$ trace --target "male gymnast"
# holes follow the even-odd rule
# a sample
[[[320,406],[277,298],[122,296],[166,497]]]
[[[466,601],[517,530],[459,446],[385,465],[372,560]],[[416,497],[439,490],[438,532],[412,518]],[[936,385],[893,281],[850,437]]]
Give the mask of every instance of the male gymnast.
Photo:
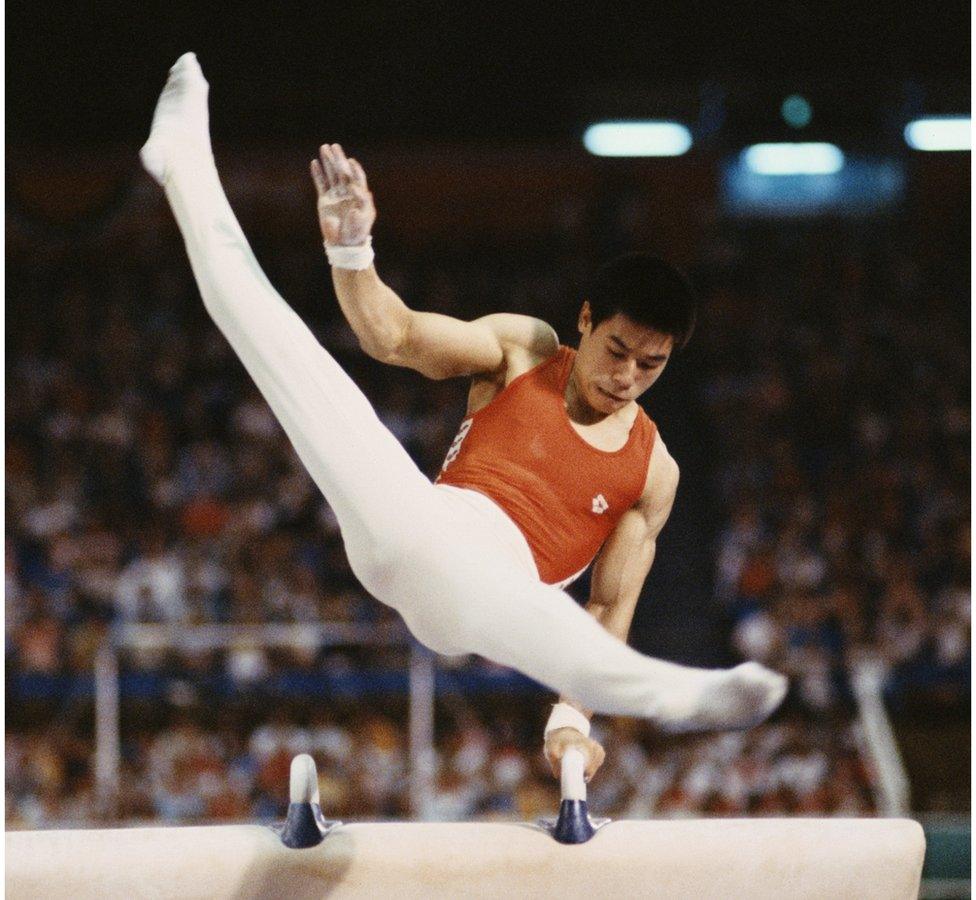
[[[688,341],[694,322],[694,297],[681,275],[661,261],[637,254],[614,261],[599,271],[579,313],[579,349],[562,348],[551,326],[527,316],[497,313],[470,322],[409,309],[375,272],[370,234],[376,211],[363,168],[337,145],[324,145],[311,165],[321,229],[340,306],[366,353],[384,362],[412,368],[431,378],[470,377],[468,412],[433,485],[378,418],[363,394],[273,288],[258,265],[222,190],[210,146],[206,82],[194,54],[188,52],[172,67],[141,156],[145,168],[163,187],[182,234],[204,305],[251,375],[337,517],[352,570],[370,594],[398,611],[417,639],[443,655],[477,654],[518,670],[562,694],[545,728],[545,752],[554,770],[569,745],[583,749],[589,778],[603,762],[603,749],[588,737],[590,711],[644,717],[669,730],[748,727],[765,719],[782,702],[787,679],[751,661],[729,670],[695,669],[641,655],[625,643],[635,606],[675,495],[679,471],[651,421],[634,401],[659,378],[672,352]],[[585,610],[561,589],[594,561],[591,597]]]

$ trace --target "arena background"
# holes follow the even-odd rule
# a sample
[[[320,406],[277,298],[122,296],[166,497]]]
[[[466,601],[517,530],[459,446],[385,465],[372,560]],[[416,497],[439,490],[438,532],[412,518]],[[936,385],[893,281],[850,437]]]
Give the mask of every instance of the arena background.
[[[292,753],[306,748],[319,760],[327,811],[342,818],[530,818],[553,809],[558,795],[539,752],[549,696],[524,679],[477,660],[436,660],[399,641],[397,623],[352,580],[331,518],[241,368],[203,312],[169,209],[136,160],[167,68],[186,49],[196,50],[210,83],[215,155],[231,200],[269,278],[351,372],[427,472],[435,473],[464,409],[461,382],[432,383],[367,360],[340,319],[321,250],[306,165],[321,141],[339,141],[365,164],[377,201],[377,269],[411,306],[468,317],[506,309],[541,316],[572,343],[581,282],[597,263],[624,249],[653,249],[685,268],[703,299],[698,333],[645,400],[683,471],[680,491],[633,625],[632,643],[646,653],[706,666],[757,657],[794,678],[790,699],[770,724],[743,735],[669,739],[638,723],[600,719],[609,761],[591,787],[593,808],[611,815],[875,815],[901,802],[928,827],[928,894],[964,893],[970,809],[970,152],[923,153],[907,147],[903,129],[913,118],[970,112],[970,10],[960,3],[882,11],[869,3],[759,3],[727,10],[663,3],[641,19],[612,4],[572,11],[560,5],[406,3],[284,4],[269,17],[235,6],[105,4],[10,4],[7,10],[6,821],[8,829],[144,821],[240,821],[278,817],[287,801],[283,774]],[[849,156],[840,182],[749,180],[738,161],[750,143],[830,140]],[[674,158],[599,158],[582,147],[584,128],[603,119],[666,119],[686,124],[695,144]],[[781,105],[802,96],[813,114],[806,126],[788,125]],[[438,686],[432,724],[424,718],[431,676]],[[870,738],[879,722],[892,724],[894,742]],[[880,694],[872,693],[869,661],[880,663]],[[391,646],[360,645],[380,634]]]

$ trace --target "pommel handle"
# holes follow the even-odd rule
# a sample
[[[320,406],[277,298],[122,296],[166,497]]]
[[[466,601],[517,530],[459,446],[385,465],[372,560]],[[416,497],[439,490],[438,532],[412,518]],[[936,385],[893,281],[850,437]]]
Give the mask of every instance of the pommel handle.
[[[566,844],[578,844],[587,842],[595,832],[595,828],[589,817],[586,798],[585,767],[585,757],[578,748],[570,748],[564,754],[561,761],[561,791],[562,799],[558,816],[552,834],[558,842]]]
[[[291,849],[301,849],[317,846],[340,822],[326,820],[321,809],[317,773],[314,759],[309,754],[300,754],[294,758],[291,765],[289,790],[290,800],[286,821],[278,833],[283,844]]]
[[[290,771],[290,803],[320,803],[320,797],[316,767],[313,758],[307,754],[299,754],[293,758]]]
[[[585,777],[585,757],[579,749],[573,747],[566,750],[561,761],[561,800],[576,800],[585,801],[587,796]]]

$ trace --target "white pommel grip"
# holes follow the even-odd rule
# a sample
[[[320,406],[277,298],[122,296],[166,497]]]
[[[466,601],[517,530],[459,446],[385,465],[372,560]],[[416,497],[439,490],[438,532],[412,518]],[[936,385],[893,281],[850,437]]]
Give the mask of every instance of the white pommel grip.
[[[313,758],[308,754],[299,754],[292,760],[290,772],[290,803],[320,803],[320,797],[316,767]]]
[[[561,800],[586,800],[585,765],[585,758],[582,752],[578,748],[572,747],[565,751],[561,761]]]

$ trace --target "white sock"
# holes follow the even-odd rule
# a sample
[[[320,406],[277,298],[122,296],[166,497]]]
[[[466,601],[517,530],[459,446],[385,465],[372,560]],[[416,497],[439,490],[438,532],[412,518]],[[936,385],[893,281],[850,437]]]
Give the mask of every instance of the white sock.
[[[139,153],[144,167],[161,185],[165,185],[167,179],[182,157],[203,154],[211,156],[207,100],[209,87],[194,53],[186,53],[180,57],[170,70],[166,84],[157,103],[148,140]]]

